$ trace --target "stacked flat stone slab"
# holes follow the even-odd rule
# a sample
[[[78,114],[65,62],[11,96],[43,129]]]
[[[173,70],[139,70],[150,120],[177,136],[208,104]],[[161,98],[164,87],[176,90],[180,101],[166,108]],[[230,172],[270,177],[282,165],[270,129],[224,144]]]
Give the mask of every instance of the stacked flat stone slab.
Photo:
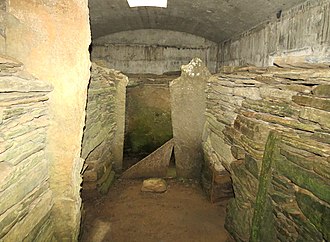
[[[225,170],[229,172],[232,180],[235,196],[229,204],[226,222],[226,227],[237,241],[257,241],[255,237],[251,237],[251,231],[258,231],[259,241],[318,241],[329,240],[329,230],[325,227],[329,224],[330,198],[330,138],[329,134],[330,128],[330,68],[318,69],[309,65],[310,69],[303,69],[239,67],[223,67],[221,73],[213,76],[208,80],[206,121],[203,139],[203,146],[206,164],[219,173]],[[265,145],[271,130],[278,132],[276,145]],[[264,154],[266,148],[272,154],[270,162]],[[266,167],[272,166],[269,173],[265,172]],[[261,218],[262,226],[255,226]],[[261,203],[256,204],[256,197]]]
[[[86,160],[86,169],[83,175],[83,189],[99,189],[102,193],[106,192],[111,182],[114,177],[113,164],[121,168],[124,136],[124,126],[125,100],[126,86],[128,82],[128,78],[117,71],[104,68],[93,63],[92,67],[90,84],[88,90],[88,96],[86,112],[86,126],[84,132],[82,150],[82,158]]]
[[[205,122],[206,94],[205,96],[206,82],[210,75],[210,73],[200,59],[195,58],[187,65],[181,66],[181,76],[170,83],[171,108],[174,145],[174,150],[176,163],[177,175],[180,177],[192,178],[200,176],[201,168],[203,163],[202,138],[203,126]]]
[[[46,135],[49,122],[48,117],[48,99],[47,95],[53,88],[44,81],[37,80],[24,71],[22,65],[16,61],[0,55],[0,241],[51,241],[53,238],[53,231],[50,213],[53,204],[52,197],[52,193],[49,188],[49,163],[45,155]]]

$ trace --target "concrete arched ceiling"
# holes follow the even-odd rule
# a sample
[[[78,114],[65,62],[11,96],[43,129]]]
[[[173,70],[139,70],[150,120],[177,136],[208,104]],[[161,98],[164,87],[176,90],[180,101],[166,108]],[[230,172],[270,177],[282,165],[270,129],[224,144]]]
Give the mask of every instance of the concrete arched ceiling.
[[[122,31],[142,29],[164,29],[185,32],[200,36],[216,42],[221,42],[243,32],[248,30],[272,17],[276,16],[277,11],[288,9],[307,0],[168,0],[168,8],[146,7],[130,8],[126,0],[89,0],[92,34],[93,39],[106,35]]]

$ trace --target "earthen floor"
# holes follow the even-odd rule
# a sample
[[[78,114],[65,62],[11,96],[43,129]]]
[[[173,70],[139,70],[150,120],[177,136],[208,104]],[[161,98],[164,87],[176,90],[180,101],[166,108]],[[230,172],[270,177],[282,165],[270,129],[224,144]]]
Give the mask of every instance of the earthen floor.
[[[161,194],[151,193],[144,193],[140,192],[142,180],[122,180],[118,179],[114,184],[106,196],[101,196],[94,193],[89,193],[83,192],[83,197],[85,212],[85,217],[82,227],[82,231],[81,242],[104,242],[108,241],[117,242],[224,242],[228,239],[228,235],[224,227],[226,201],[215,204],[211,204],[206,197],[198,183],[198,182],[190,180],[168,179],[168,188],[166,192]]]

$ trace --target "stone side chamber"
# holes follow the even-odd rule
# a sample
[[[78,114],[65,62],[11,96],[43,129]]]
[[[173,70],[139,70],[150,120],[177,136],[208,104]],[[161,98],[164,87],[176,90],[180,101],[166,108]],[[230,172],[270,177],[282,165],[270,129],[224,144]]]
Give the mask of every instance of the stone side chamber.
[[[231,200],[227,209],[226,228],[237,241],[320,241],[329,240],[329,231],[326,227],[329,223],[330,199],[330,138],[329,134],[330,128],[330,73],[329,68],[317,69],[310,65],[310,69],[292,69],[271,67],[267,68],[245,67],[223,67],[221,72],[208,80],[206,121],[203,140],[203,147],[207,165],[212,166],[219,173],[229,171],[234,189],[235,198]],[[267,142],[271,131],[275,133],[271,141]]]
[[[176,75],[129,75],[130,82],[127,88],[126,118],[125,127],[125,155],[127,160],[131,159],[133,160],[127,163],[133,163],[134,160],[143,158],[147,155],[154,151],[172,138],[171,110],[170,99],[169,82],[176,78]]]

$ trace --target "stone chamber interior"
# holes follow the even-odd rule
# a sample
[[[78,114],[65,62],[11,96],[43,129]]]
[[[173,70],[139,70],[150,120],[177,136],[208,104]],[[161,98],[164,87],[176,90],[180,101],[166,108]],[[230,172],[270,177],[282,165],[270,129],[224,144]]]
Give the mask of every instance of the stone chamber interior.
[[[125,0],[62,0],[56,1],[0,0],[0,241],[168,241],[234,241],[245,242],[330,241],[330,0],[251,1],[169,0],[167,8],[146,7],[130,8]],[[140,192],[143,179],[168,177],[152,188],[145,186]],[[96,228],[92,237],[87,237],[85,232]],[[165,229],[173,225],[177,228],[171,233]],[[115,224],[126,232],[120,235]],[[134,206],[141,210],[128,213]]]

